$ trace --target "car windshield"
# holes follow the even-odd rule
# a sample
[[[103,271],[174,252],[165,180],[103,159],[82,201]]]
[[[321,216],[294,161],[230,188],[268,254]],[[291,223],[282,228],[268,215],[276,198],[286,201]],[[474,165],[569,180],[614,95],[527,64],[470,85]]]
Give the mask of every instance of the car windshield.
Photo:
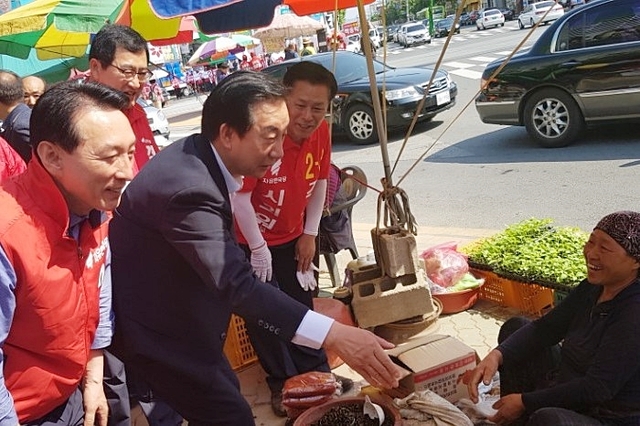
[[[414,25],[410,26],[407,28],[407,32],[411,32],[425,30],[425,27],[421,24],[417,24],[419,25]]]
[[[490,10],[483,13],[486,15],[484,16],[495,15],[502,13],[498,10]]]
[[[363,55],[357,54],[343,54],[336,56],[336,68],[334,74],[338,83],[344,83],[368,77],[366,59]],[[313,57],[314,61],[319,63],[329,70],[333,70],[333,55],[324,55]],[[374,70],[376,74],[381,73],[390,68],[379,62],[374,60],[373,63]]]
[[[543,1],[545,2],[534,3],[534,8],[538,9],[546,7],[550,7],[554,5],[556,3],[552,1]]]

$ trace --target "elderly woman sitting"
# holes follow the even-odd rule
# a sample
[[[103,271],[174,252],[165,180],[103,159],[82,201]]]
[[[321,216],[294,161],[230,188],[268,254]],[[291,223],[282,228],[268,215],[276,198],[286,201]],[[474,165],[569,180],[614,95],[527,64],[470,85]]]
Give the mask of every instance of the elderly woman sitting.
[[[473,400],[477,403],[479,381],[489,383],[496,371],[500,369],[501,387],[501,399],[493,405],[497,413],[489,419],[499,424],[525,424],[529,426],[567,425],[640,425],[640,281],[638,277],[640,266],[640,213],[627,211],[609,214],[598,222],[583,250],[588,270],[587,279],[582,282],[556,307],[540,319],[531,321],[515,318],[508,321],[502,326],[499,346],[487,355],[472,372],[468,372],[464,379]]]

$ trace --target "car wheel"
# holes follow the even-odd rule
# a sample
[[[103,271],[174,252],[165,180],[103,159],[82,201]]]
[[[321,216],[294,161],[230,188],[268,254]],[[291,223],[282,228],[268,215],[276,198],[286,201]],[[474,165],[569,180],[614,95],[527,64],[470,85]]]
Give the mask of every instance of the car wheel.
[[[531,18],[530,21],[530,26],[534,27],[533,26],[535,25],[535,21],[534,23],[533,18]]]
[[[525,26],[520,19],[519,21],[518,19],[518,23],[519,27],[521,30],[525,28]]]
[[[504,27],[504,23],[503,23],[499,25],[502,27]]]
[[[526,103],[524,111],[524,122],[528,133],[541,145],[548,148],[564,147],[570,144],[584,128],[584,121],[581,111],[573,99],[566,93],[557,89],[544,89],[532,95]]]
[[[370,144],[376,142],[378,138],[377,130],[373,110],[370,106],[360,103],[354,105],[348,109],[346,116],[346,130],[349,138],[354,142],[358,144]]]

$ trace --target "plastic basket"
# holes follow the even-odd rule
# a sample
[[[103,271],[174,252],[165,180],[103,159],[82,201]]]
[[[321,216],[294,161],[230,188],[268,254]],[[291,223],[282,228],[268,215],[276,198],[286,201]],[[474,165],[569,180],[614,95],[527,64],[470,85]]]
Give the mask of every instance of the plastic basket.
[[[513,281],[503,278],[488,270],[474,268],[470,268],[470,272],[477,278],[483,278],[485,281],[479,290],[479,295],[480,299],[488,300],[507,307],[520,308],[521,305],[519,295]]]
[[[548,308],[553,306],[554,300],[554,290],[532,283],[513,281],[519,297],[519,304],[518,309],[527,314],[540,317]]]
[[[237,371],[250,365],[257,361],[257,356],[252,346],[242,318],[232,314],[227,333],[226,340],[224,346],[224,352],[232,368]]]

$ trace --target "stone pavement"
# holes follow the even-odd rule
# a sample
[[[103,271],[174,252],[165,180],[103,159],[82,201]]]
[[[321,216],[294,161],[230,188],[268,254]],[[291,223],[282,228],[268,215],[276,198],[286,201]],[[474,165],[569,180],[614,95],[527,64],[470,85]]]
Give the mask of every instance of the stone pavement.
[[[450,315],[441,315],[433,326],[424,332],[452,335],[476,350],[480,357],[484,357],[496,344],[499,327],[505,320],[518,313],[515,309],[501,307],[489,301],[479,300],[474,307],[466,311]],[[270,393],[265,381],[265,376],[261,367],[257,363],[238,372],[243,394],[252,407],[257,425],[284,425],[285,420],[274,416],[270,407]],[[457,242],[460,246],[498,232],[494,230],[459,228],[446,228],[420,227],[416,239],[418,252],[437,244],[452,241]],[[369,232],[374,225],[359,223],[355,223],[353,229],[359,255],[363,256],[373,249]],[[357,373],[344,364],[333,370],[337,374],[352,378],[357,383],[348,395],[357,395],[361,387],[367,384]],[[325,265],[321,265],[321,275],[320,282],[321,296],[330,296],[333,289]],[[347,262],[351,260],[347,252],[343,251],[337,255],[339,270],[343,271]]]

